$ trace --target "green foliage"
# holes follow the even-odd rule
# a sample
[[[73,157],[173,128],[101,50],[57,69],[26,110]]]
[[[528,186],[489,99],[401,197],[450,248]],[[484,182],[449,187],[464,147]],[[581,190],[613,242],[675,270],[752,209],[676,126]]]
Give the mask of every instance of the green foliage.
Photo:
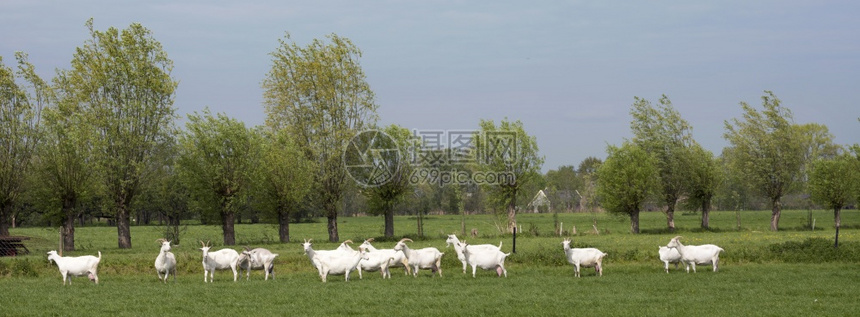
[[[353,147],[362,147],[345,153],[362,154],[368,156],[372,159],[371,168],[365,171],[358,176],[365,180],[381,179],[382,180],[362,189],[362,193],[368,198],[369,213],[384,216],[385,222],[384,232],[386,237],[394,236],[394,225],[393,218],[395,206],[406,198],[406,195],[412,192],[413,185],[410,179],[412,172],[412,162],[407,156],[407,151],[413,147],[412,135],[409,129],[393,124],[381,129],[382,134],[366,133],[372,139],[366,140],[355,140],[348,146]],[[352,157],[353,161],[368,159],[367,157]],[[344,160],[351,160],[348,156]],[[360,172],[354,169],[353,172]],[[389,149],[399,149],[394,151]]]
[[[766,96],[762,96],[762,112],[742,101],[743,120],[737,118],[725,122],[726,131],[724,137],[732,145],[725,153],[731,155],[726,157],[731,173],[738,175],[748,188],[768,198],[772,205],[772,217],[771,230],[777,231],[781,205],[781,199],[802,176],[801,169],[804,163],[805,147],[803,142],[796,142],[805,138],[800,134],[802,130],[795,124],[790,110],[782,106],[780,101],[771,91],[765,91]]]
[[[0,236],[9,235],[10,219],[24,189],[25,180],[40,136],[40,122],[42,108],[50,102],[51,93],[50,88],[35,72],[34,66],[29,63],[27,54],[18,51],[15,55],[18,66],[18,72],[4,65],[0,55],[0,136],[0,193]],[[23,79],[23,83],[18,82],[19,78]]]
[[[692,146],[697,145],[692,136],[692,128],[689,124],[672,105],[668,97],[663,95],[656,106],[642,98],[636,97],[631,110],[631,129],[634,135],[632,142],[654,156],[659,178],[661,201],[667,205],[667,223],[669,230],[674,229],[674,215],[675,205],[681,197],[689,191],[688,184],[688,175],[694,172],[692,163],[689,159]]]
[[[91,18],[86,24],[91,36],[74,54],[70,70],[60,72],[67,97],[76,102],[87,115],[87,120],[93,128],[93,157],[105,200],[107,210],[116,216],[118,232],[118,244],[126,249],[131,247],[129,224],[130,207],[142,185],[159,166],[157,156],[164,146],[172,141],[174,111],[173,104],[175,90],[178,84],[171,76],[173,64],[158,41],[154,39],[150,31],[138,23],[134,23],[121,31],[113,27],[103,31],[95,31]]]
[[[656,159],[642,148],[633,143],[625,142],[621,147],[607,146],[608,157],[605,162],[601,165],[597,172],[598,180],[597,193],[603,207],[610,212],[631,216],[631,230],[634,234],[639,232],[639,213],[644,202],[653,195],[658,178],[658,171]]]
[[[480,171],[504,175],[510,181],[501,181],[496,184],[481,184],[488,194],[488,198],[494,207],[499,207],[507,213],[507,231],[511,232],[517,223],[516,218],[517,199],[521,198],[528,199],[535,193],[522,192],[529,183],[537,181],[540,176],[540,170],[545,158],[539,154],[536,138],[527,134],[521,121],[510,121],[505,119],[500,121],[497,126],[495,122],[488,120],[481,120],[479,125],[481,129],[475,139],[476,159]]]
[[[831,159],[820,159],[813,162],[809,177],[809,187],[813,200],[833,210],[837,210],[841,209],[851,202],[860,188],[860,172],[854,157],[844,154]]]
[[[207,108],[202,114],[189,114],[185,132],[179,136],[180,151],[178,162],[180,169],[180,174],[198,202],[207,210],[217,211],[221,217],[225,244],[230,245],[236,244],[233,230],[234,216],[246,202],[254,172],[260,161],[260,147],[261,139],[258,133],[246,128],[244,123],[223,114],[212,115]]]
[[[802,241],[788,241],[769,245],[767,249],[774,260],[787,263],[812,263],[833,262],[856,263],[860,262],[860,246],[855,243],[842,243],[839,248],[834,248],[833,244],[830,240],[822,238],[808,238]]]
[[[346,142],[362,130],[373,125],[377,119],[375,99],[358,60],[362,53],[349,39],[333,34],[327,36],[331,43],[325,43],[317,38],[305,47],[298,46],[287,34],[275,51],[271,53],[273,66],[262,83],[267,116],[266,124],[274,130],[289,129],[307,158],[313,160],[317,169],[311,199],[325,212],[329,222],[329,241],[338,241],[337,220],[338,205],[344,193],[346,184],[346,173],[342,159]]]
[[[276,218],[280,226],[279,234],[281,243],[290,241],[289,232],[290,215],[299,212],[313,184],[314,162],[307,158],[286,129],[274,130],[263,128],[263,137],[260,165],[255,169],[256,175],[255,190],[258,194],[255,201],[267,215]]]

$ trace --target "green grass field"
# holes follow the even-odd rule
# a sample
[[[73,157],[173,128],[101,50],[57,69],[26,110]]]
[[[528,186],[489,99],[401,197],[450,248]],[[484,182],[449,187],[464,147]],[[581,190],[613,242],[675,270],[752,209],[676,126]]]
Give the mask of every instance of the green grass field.
[[[104,254],[99,270],[100,284],[95,286],[85,278],[73,278],[73,285],[64,287],[55,265],[49,265],[44,253],[57,247],[57,228],[12,228],[12,235],[32,236],[27,244],[33,254],[14,258],[0,258],[0,316],[57,315],[259,314],[268,315],[399,315],[403,316],[468,315],[571,315],[575,314],[618,315],[853,315],[859,310],[856,292],[860,276],[860,213],[854,210],[844,211],[839,249],[833,249],[832,212],[813,211],[817,229],[807,228],[809,211],[785,211],[777,233],[768,231],[769,211],[741,212],[741,230],[737,230],[736,212],[712,212],[712,231],[698,230],[698,215],[676,215],[677,233],[665,232],[665,217],[660,213],[644,213],[641,218],[642,235],[629,235],[629,220],[605,214],[558,214],[567,235],[572,237],[576,246],[592,246],[607,252],[603,277],[596,277],[592,269],[584,269],[582,278],[574,278],[572,266],[565,262],[560,242],[564,238],[553,234],[553,214],[522,214],[517,217],[523,231],[517,238],[517,252],[507,258],[508,278],[496,278],[492,271],[479,271],[476,279],[464,274],[452,248],[445,249],[444,235],[460,230],[460,216],[431,216],[425,220],[426,239],[415,239],[414,247],[434,246],[445,252],[442,278],[434,277],[426,270],[416,278],[404,276],[402,270],[393,270],[391,280],[382,280],[378,272],[367,272],[360,281],[354,271],[351,282],[334,275],[324,285],[302,252],[300,243],[278,244],[276,226],[267,224],[236,226],[238,244],[265,247],[280,255],[276,262],[277,280],[264,281],[260,271],[252,272],[250,281],[231,282],[231,272],[216,271],[214,284],[203,284],[198,240],[211,240],[220,249],[220,226],[188,226],[182,237],[182,243],[173,250],[179,261],[178,283],[165,285],[156,280],[153,265],[163,227],[153,226],[132,227],[133,250],[117,249],[115,227],[83,227],[76,230],[77,251],[66,255]],[[665,274],[655,252],[675,235],[682,235],[686,244],[716,243],[725,249],[719,273],[700,265],[698,274],[683,274],[683,267]],[[340,237],[357,241],[382,235],[381,217],[339,218]],[[512,236],[499,234],[492,215],[469,215],[466,229],[478,228],[479,238],[466,238],[472,243],[504,243],[502,251],[511,252]],[[337,244],[326,242],[325,222],[290,225],[294,242],[313,237],[315,249],[333,249]],[[415,237],[415,218],[397,216],[395,227],[398,236]],[[375,246],[390,248],[395,241],[378,241]],[[592,220],[596,219],[600,235],[592,233]],[[575,224],[578,234],[570,232]]]

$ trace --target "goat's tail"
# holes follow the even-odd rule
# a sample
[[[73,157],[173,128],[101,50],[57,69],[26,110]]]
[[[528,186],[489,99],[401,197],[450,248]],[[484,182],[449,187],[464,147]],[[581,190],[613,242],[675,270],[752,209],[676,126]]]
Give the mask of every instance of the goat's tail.
[[[100,262],[102,255],[100,251],[98,251],[98,256],[99,262]]]

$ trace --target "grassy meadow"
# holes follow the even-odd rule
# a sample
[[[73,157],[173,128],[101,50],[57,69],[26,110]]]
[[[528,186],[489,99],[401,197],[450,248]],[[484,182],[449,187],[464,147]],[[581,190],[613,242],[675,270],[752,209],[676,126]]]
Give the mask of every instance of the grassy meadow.
[[[347,283],[342,276],[331,276],[324,285],[300,248],[301,239],[312,238],[316,249],[334,249],[336,244],[327,242],[326,222],[291,224],[292,243],[278,244],[275,224],[241,224],[236,226],[237,246],[265,247],[280,254],[275,264],[276,280],[263,281],[263,272],[253,270],[250,281],[231,282],[231,271],[217,271],[214,284],[203,284],[199,240],[211,240],[217,250],[221,248],[220,226],[187,225],[182,234],[182,242],[173,249],[179,263],[178,282],[165,285],[156,279],[153,264],[164,227],[154,226],[132,226],[133,249],[117,249],[116,228],[101,226],[76,228],[76,251],[65,255],[104,254],[99,269],[100,285],[94,285],[85,278],[73,278],[73,285],[64,287],[55,265],[49,265],[44,253],[57,248],[58,228],[12,228],[12,234],[33,237],[26,243],[32,255],[0,259],[0,316],[57,315],[198,315],[210,313],[317,316],[394,314],[403,316],[468,315],[518,315],[541,316],[581,314],[620,315],[659,315],[692,314],[729,315],[852,315],[860,308],[855,296],[860,277],[860,214],[855,210],[844,211],[839,249],[832,248],[834,232],[832,211],[784,211],[779,232],[769,232],[769,211],[741,211],[741,229],[737,229],[737,212],[712,212],[712,230],[698,230],[699,215],[676,213],[676,233],[665,232],[665,216],[657,211],[641,214],[642,235],[629,234],[629,219],[606,214],[564,213],[556,215],[564,227],[563,238],[554,232],[554,214],[521,214],[517,217],[523,231],[517,237],[516,253],[506,259],[509,278],[496,278],[494,272],[479,270],[476,279],[465,273],[452,248],[445,249],[445,234],[460,231],[461,216],[432,216],[425,218],[425,239],[416,238],[415,217],[395,217],[396,235],[414,238],[413,248],[432,246],[446,252],[442,262],[443,278],[431,277],[430,271],[422,271],[417,278],[404,276],[401,269],[393,269],[391,280],[382,280],[378,272],[366,272],[360,281],[355,271]],[[682,235],[684,244],[717,244],[724,248],[718,273],[700,265],[698,274],[687,274],[673,267],[667,275],[657,257],[657,245],[665,245],[674,235]],[[584,269],[582,278],[573,278],[573,267],[565,262],[560,241],[571,236],[576,247],[596,247],[609,254],[604,261],[604,277],[596,277],[593,269]],[[382,217],[343,217],[338,219],[341,238],[360,241],[374,236],[377,247],[391,248],[396,240],[382,240]],[[466,238],[471,243],[503,243],[503,251],[512,252],[512,235],[498,233],[496,218],[488,215],[469,215],[466,219],[467,231],[476,228],[479,236]],[[815,231],[808,226],[810,214],[816,221]],[[600,234],[593,233],[592,222],[596,221]]]

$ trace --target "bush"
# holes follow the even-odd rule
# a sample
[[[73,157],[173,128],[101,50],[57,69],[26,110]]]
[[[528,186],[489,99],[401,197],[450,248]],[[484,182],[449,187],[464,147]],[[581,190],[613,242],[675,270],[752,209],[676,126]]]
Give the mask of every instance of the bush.
[[[860,262],[860,253],[856,244],[852,243],[842,243],[839,248],[835,248],[832,241],[824,238],[808,238],[802,242],[790,241],[770,245],[768,249],[772,257],[776,260],[788,263],[800,263],[837,262],[846,262],[853,263]]]

